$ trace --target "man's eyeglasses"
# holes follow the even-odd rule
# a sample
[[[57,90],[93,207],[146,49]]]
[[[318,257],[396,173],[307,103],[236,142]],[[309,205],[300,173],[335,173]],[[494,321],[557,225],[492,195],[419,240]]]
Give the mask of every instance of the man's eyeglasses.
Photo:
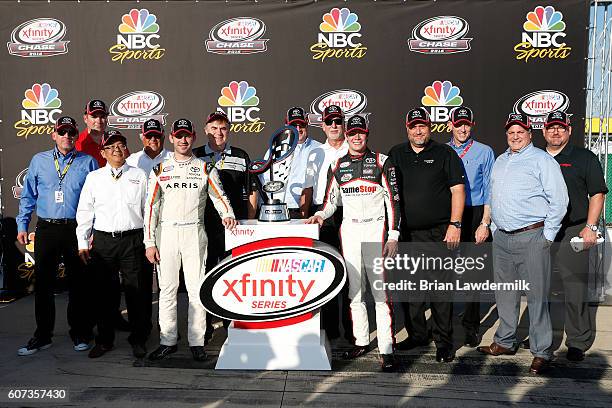
[[[336,118],[332,119],[328,119],[323,122],[328,126],[330,126],[334,123],[338,126],[344,125],[343,124],[343,119],[341,118]]]
[[[119,150],[123,151],[127,149],[127,146],[123,144],[115,144],[117,145],[112,145],[103,147],[104,150],[108,151]]]
[[[149,139],[154,138],[158,139],[162,139],[163,137],[163,135],[158,133],[152,133],[144,135],[144,138]]]
[[[56,132],[61,136],[66,136],[66,135],[71,138],[73,138],[77,137],[77,132],[73,130],[63,129],[61,129]]]
[[[558,133],[563,133],[567,130],[565,127],[561,126],[553,126],[545,128],[547,131],[553,133],[556,131],[560,132]]]

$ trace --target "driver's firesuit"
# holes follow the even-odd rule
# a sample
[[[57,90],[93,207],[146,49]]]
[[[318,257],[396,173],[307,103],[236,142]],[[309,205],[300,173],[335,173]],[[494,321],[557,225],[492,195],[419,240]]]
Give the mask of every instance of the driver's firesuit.
[[[356,156],[346,155],[332,163],[328,175],[328,184],[323,208],[315,214],[325,219],[330,218],[340,203],[343,207],[343,219],[340,230],[342,249],[348,273],[350,305],[356,346],[368,346],[370,342],[367,311],[364,297],[366,288],[362,286],[364,269],[362,251],[362,242],[379,243],[380,252],[375,255],[381,256],[385,240],[385,207],[387,216],[388,238],[397,241],[399,236],[400,214],[398,188],[396,182],[395,170],[385,155],[366,150],[362,155]],[[378,347],[380,354],[391,354],[393,349],[392,311],[383,290],[371,291],[376,293],[375,302]],[[384,274],[379,274],[376,279],[384,279]]]

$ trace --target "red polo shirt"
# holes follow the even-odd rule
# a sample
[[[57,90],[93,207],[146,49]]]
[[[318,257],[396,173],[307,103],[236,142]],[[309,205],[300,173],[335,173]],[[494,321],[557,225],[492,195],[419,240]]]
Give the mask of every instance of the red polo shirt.
[[[100,168],[106,166],[106,160],[101,156],[100,149],[100,145],[93,141],[89,134],[89,130],[87,128],[81,132],[76,142],[76,149],[81,152],[85,153],[95,158]]]

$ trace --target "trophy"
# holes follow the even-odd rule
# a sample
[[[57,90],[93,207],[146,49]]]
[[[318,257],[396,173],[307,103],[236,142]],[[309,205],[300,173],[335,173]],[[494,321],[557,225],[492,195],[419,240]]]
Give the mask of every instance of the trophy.
[[[288,125],[280,128],[272,135],[269,142],[269,146],[264,159],[252,161],[249,165],[249,173],[257,175],[263,174],[265,171],[269,171],[269,180],[264,183],[260,191],[261,196],[264,202],[261,206],[258,220],[264,222],[278,222],[290,220],[287,204],[274,196],[282,193],[283,198],[285,192],[293,158],[293,154],[299,138],[298,131],[295,127]]]

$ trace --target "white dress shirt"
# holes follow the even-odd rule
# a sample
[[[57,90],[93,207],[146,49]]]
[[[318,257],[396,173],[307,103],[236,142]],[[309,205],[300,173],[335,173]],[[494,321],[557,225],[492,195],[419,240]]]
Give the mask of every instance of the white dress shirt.
[[[143,149],[143,150],[132,154],[126,159],[126,163],[130,166],[139,168],[143,170],[148,177],[151,171],[155,166],[163,161],[170,153],[167,149],[162,149],[158,155],[154,158],[150,158]]]
[[[88,249],[93,229],[106,232],[120,232],[143,228],[144,204],[146,197],[147,176],[143,170],[124,164],[120,169],[114,169],[108,164],[102,168],[89,173],[86,178],[80,197],[76,215],[77,225],[76,232],[79,249]]]
[[[308,159],[304,188],[313,187],[313,196],[312,203],[315,205],[322,205],[324,200],[327,184],[327,180],[328,170],[332,162],[344,156],[348,153],[348,143],[345,139],[339,150],[333,147],[327,142],[312,150]]]

